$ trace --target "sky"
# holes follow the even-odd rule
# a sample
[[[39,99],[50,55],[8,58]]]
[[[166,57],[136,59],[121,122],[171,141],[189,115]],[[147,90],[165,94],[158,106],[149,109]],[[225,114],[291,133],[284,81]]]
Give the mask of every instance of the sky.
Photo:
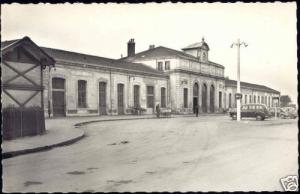
[[[231,44],[239,39],[247,43],[248,47],[242,47],[240,56],[241,62],[241,80],[244,81],[268,86],[290,96],[295,103],[297,102],[297,54],[296,3],[279,3],[202,3],[188,4],[178,3],[174,4],[168,3],[158,4],[154,3],[142,4],[63,4],[19,4],[1,5],[2,40],[9,40],[29,36],[37,45],[89,54],[111,58],[119,58],[127,55],[127,42],[134,37],[136,44],[136,52],[147,50],[151,44],[158,46],[163,46],[178,50],[186,46],[201,41],[203,36],[210,47],[209,60],[225,66],[225,75],[232,79],[237,79],[237,48],[230,48]]]

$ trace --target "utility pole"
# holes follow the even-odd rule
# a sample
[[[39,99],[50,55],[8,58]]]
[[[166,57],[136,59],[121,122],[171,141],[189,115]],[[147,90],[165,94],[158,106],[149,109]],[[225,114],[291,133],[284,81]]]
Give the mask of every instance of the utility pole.
[[[242,96],[240,88],[240,48],[243,44],[246,48],[248,45],[244,42],[240,42],[240,39],[238,39],[237,41],[238,42],[232,43],[231,47],[232,49],[234,45],[235,46],[237,47],[237,91],[236,96],[235,96],[237,100],[236,105],[237,103],[237,121],[240,121],[241,119],[241,100]]]

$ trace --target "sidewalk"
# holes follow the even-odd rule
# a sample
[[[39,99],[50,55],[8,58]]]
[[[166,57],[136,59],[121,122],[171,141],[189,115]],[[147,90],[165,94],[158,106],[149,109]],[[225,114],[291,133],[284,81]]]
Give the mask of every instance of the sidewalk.
[[[104,116],[86,116],[70,117],[50,118],[46,118],[45,125],[46,123],[46,133],[42,135],[27,137],[20,138],[13,140],[3,141],[1,146],[2,148],[2,156],[4,159],[16,156],[50,149],[56,147],[70,144],[75,142],[79,140],[84,137],[84,131],[80,127],[80,126],[91,123],[98,122],[102,122],[122,120],[128,120],[151,119],[156,119],[156,115],[118,115],[114,116],[106,115]],[[188,117],[194,117],[194,114],[188,114],[186,115],[173,115],[170,117],[160,117],[161,119],[165,118]],[[220,115],[218,114],[199,114],[199,117],[203,116],[214,115]]]
[[[41,151],[50,149],[59,146],[67,145],[75,142],[79,140],[84,137],[84,131],[80,129],[77,129],[72,126],[63,124],[63,127],[59,126],[63,123],[59,122],[49,128],[46,127],[46,133],[42,135],[32,136],[25,137],[12,140],[2,141],[2,155],[3,159],[21,155]],[[47,120],[46,125],[47,127]]]
[[[155,118],[155,115],[139,115],[141,116],[133,115],[125,115],[121,116],[101,116],[73,117],[51,118],[46,118],[45,122],[46,126],[46,133],[42,135],[25,137],[12,140],[6,140],[2,142],[2,156],[4,159],[20,155],[27,154],[50,149],[59,146],[68,145],[77,141],[84,137],[84,131],[79,128],[83,125],[94,122],[104,121],[125,120],[148,119]]]

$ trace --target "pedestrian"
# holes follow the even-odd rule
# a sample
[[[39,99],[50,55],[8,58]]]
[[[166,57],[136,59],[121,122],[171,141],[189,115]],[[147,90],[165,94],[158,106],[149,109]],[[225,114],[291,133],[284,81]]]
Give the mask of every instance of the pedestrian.
[[[197,106],[195,106],[195,111],[196,117],[198,117],[199,109],[199,107]]]
[[[160,116],[160,107],[158,103],[156,106],[156,115],[158,119]]]

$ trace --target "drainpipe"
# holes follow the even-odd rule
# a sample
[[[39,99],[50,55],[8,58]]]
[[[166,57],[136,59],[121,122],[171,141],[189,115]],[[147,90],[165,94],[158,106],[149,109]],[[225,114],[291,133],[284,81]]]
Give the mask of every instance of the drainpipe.
[[[49,70],[48,81],[48,116],[50,119],[51,115],[51,104],[50,100],[51,90],[50,92],[51,88],[50,84],[51,80],[51,75],[50,77],[51,70],[51,66],[49,66]]]

